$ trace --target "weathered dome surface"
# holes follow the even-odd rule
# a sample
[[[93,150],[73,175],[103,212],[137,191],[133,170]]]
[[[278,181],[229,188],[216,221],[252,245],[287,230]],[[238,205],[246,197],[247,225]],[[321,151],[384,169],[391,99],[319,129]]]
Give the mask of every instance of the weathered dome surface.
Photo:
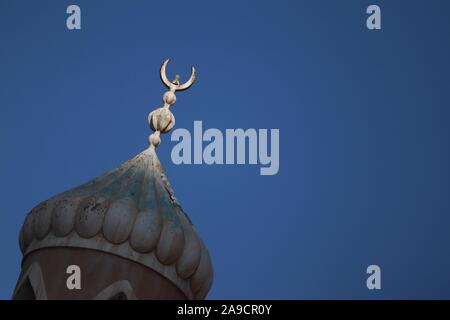
[[[174,196],[173,191],[164,173],[158,158],[153,148],[149,148],[110,172],[85,184],[56,196],[38,205],[27,215],[20,234],[20,247],[24,256],[37,249],[52,247],[70,247],[85,248],[102,251],[120,256],[142,264],[158,272],[172,282],[190,299],[203,299],[212,285],[213,271],[208,251]]]

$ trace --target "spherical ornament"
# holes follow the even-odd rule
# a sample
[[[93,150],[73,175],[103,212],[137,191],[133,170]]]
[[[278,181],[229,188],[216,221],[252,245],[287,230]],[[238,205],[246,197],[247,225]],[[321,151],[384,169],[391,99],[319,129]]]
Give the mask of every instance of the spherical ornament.
[[[159,132],[156,132],[151,135],[150,135],[148,140],[150,145],[153,145],[155,148],[158,147],[161,142],[161,141],[160,137]]]
[[[171,91],[167,91],[163,96],[163,100],[166,104],[171,105],[173,105],[176,101],[176,97],[175,93]]]
[[[168,108],[159,108],[150,113],[148,118],[150,127],[153,131],[159,131],[163,133],[167,133],[168,132],[173,128],[175,124],[175,120],[174,116]]]

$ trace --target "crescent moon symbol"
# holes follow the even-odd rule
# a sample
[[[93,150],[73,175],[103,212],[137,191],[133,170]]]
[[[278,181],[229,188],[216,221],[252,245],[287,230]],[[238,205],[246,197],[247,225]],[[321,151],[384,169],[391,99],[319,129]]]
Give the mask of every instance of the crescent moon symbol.
[[[194,67],[192,65],[191,75],[188,81],[183,84],[177,85],[171,82],[167,77],[166,72],[166,68],[169,61],[169,59],[166,59],[162,64],[160,70],[160,76],[163,83],[170,89],[172,89],[176,91],[182,91],[188,89],[194,82],[196,78],[196,71]]]

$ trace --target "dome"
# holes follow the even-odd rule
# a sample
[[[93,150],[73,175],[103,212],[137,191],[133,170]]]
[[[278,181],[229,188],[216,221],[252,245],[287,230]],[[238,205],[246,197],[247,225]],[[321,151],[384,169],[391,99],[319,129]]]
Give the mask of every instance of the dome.
[[[35,250],[50,247],[74,247],[91,249],[111,253],[144,265],[156,271],[172,282],[190,299],[201,299],[205,297],[212,284],[213,273],[209,253],[193,226],[190,220],[177,201],[169,182],[164,173],[154,148],[149,148],[110,172],[89,182],[41,203],[28,213],[20,234],[20,248],[25,256]]]

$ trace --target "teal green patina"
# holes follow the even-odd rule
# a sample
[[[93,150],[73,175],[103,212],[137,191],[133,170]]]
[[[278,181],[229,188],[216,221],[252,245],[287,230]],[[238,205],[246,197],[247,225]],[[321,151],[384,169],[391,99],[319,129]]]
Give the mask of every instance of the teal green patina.
[[[169,221],[177,228],[181,228],[178,216],[179,211],[183,212],[180,205],[174,195],[173,190],[166,176],[154,149],[149,148],[107,173],[75,188],[54,197],[57,198],[71,194],[87,194],[112,200],[131,199],[138,210],[148,210],[159,212],[165,220]]]

